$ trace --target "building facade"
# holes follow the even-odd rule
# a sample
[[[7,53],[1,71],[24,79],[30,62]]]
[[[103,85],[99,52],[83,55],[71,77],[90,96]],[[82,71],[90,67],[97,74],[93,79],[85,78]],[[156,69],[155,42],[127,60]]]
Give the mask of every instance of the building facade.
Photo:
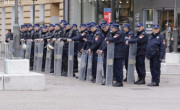
[[[63,19],[64,15],[63,17],[64,9],[63,11],[64,4],[63,0],[39,0],[35,1],[35,23],[46,24],[53,23],[53,24],[58,22]],[[13,29],[13,27],[15,16],[14,1],[16,0],[0,0],[0,40],[3,41],[4,41],[5,37],[5,33],[6,34],[8,29],[14,30]],[[19,25],[33,23],[33,0],[19,0],[19,5],[18,9],[19,13]]]

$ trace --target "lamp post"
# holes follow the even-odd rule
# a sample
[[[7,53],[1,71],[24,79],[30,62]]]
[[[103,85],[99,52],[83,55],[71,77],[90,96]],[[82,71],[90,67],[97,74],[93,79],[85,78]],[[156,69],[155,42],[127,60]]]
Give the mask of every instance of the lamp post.
[[[18,20],[18,0],[15,0],[15,20],[13,28],[13,37],[14,35],[13,43],[14,41],[13,45],[14,49],[13,53],[13,57],[17,58],[20,57],[20,42],[19,44],[20,40],[20,28]]]
[[[38,1],[36,0],[32,0],[33,2],[33,26],[35,23],[35,1]]]
[[[177,0],[173,0],[175,1],[174,15],[174,29],[173,30],[174,42],[173,49],[174,47],[174,52],[175,52],[179,51],[177,49],[177,44],[178,46],[177,42],[178,38],[176,37],[178,37],[177,24]]]

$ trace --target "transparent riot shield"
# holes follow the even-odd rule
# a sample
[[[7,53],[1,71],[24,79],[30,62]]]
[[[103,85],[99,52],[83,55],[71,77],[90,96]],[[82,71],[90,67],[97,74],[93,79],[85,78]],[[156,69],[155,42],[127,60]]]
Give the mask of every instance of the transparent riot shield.
[[[134,84],[135,79],[134,72],[136,60],[137,45],[137,43],[130,43],[129,46],[129,55],[128,68],[127,79],[127,83]]]
[[[30,60],[31,53],[32,41],[31,40],[27,40],[27,44],[25,56],[25,59],[29,59]]]
[[[21,43],[20,56],[23,60],[25,57],[26,46],[25,41],[21,41]]]
[[[2,59],[2,53],[3,55],[2,49],[2,45],[3,45],[1,41],[0,42],[0,59]]]
[[[87,65],[87,50],[84,50],[82,53],[81,58],[81,62],[80,69],[79,78],[78,76],[79,80],[84,80],[85,78],[86,71]]]
[[[34,43],[34,58],[33,67],[33,71],[37,71],[38,57],[37,58],[38,54],[38,49],[39,43],[40,42],[36,41]]]
[[[43,56],[44,45],[44,41],[40,41],[38,46],[38,50],[37,61],[38,59],[37,64],[37,72],[39,72],[39,74],[42,70],[42,66]]]
[[[69,46],[68,53],[68,75],[66,76],[71,77],[73,77],[74,61],[74,41],[70,42],[69,41],[69,45],[68,48]]]
[[[97,84],[101,85],[103,82],[103,54],[98,54],[97,68],[96,80],[96,84]]]
[[[55,42],[54,57],[54,75],[57,76],[61,76],[62,74],[61,70],[62,72],[62,60],[63,50],[64,42],[62,41],[58,42]]]
[[[51,60],[52,50],[51,50],[47,48],[46,57],[45,69],[45,73],[48,74],[50,74]]]
[[[108,86],[112,86],[113,78],[113,72],[114,58],[114,52],[115,44],[113,43],[109,43],[111,44],[107,44],[107,57],[106,72],[106,85]]]
[[[5,57],[3,58],[8,59],[9,47],[9,43],[4,42],[4,49]]]
[[[92,77],[92,65],[93,57],[93,53],[88,53],[88,59],[87,64],[88,62],[87,67],[87,72],[86,79],[87,81],[91,81]]]

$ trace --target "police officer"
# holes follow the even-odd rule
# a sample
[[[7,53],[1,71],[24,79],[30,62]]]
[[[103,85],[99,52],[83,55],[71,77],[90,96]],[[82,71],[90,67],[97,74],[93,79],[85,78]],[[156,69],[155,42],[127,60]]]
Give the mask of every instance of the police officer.
[[[48,32],[48,26],[46,25],[44,25],[42,30],[41,37],[42,39],[43,37],[44,43],[43,56],[42,69],[43,72],[45,70],[46,56],[47,48],[45,48],[47,44],[47,39],[49,39]]]
[[[111,32],[108,24],[106,23],[102,24],[104,23],[101,24],[102,34],[102,43],[100,47],[97,51],[99,54],[104,54],[103,59],[103,66],[104,74],[104,78],[106,78],[106,69],[107,55],[107,48],[106,39],[110,36]],[[103,82],[103,86],[105,83],[106,82]]]
[[[39,24],[34,24],[34,40],[37,41],[41,38],[41,30],[39,26]]]
[[[84,39],[84,41],[90,43],[90,46],[88,48],[88,53],[89,53],[93,52],[93,56],[92,67],[92,78],[91,80],[94,84],[96,80],[97,63],[97,59],[98,55],[97,56],[97,51],[101,45],[102,40],[102,36],[100,31],[96,28],[96,24],[92,22],[89,27],[92,33],[91,38],[92,36],[92,40]]]
[[[154,24],[156,25],[153,25],[153,33],[149,36],[146,52],[146,56],[149,61],[150,59],[150,67],[152,78],[151,83],[146,86],[159,86],[160,80],[160,76],[161,72],[160,70],[161,66],[161,62],[165,55],[165,45],[163,43],[163,37],[160,33],[159,25],[158,24]]]
[[[21,42],[25,42],[27,38],[27,30],[26,26],[28,25],[21,25],[21,27],[20,40]]]
[[[55,32],[54,25],[52,24],[50,24],[48,30],[48,32],[47,43],[53,47],[54,46],[53,43],[52,38],[53,40]],[[52,50],[51,59],[51,65],[50,70],[51,68],[50,73],[52,73],[54,72],[54,51],[55,50],[51,49]],[[48,46],[47,48],[49,48]]]
[[[33,63],[34,59],[33,61],[34,57],[34,42],[33,44],[34,36],[34,32],[32,24],[29,24],[28,27],[28,34],[27,39],[31,41],[32,43],[31,47],[31,51],[30,55],[31,53],[30,58],[30,70],[33,70]]]
[[[123,25],[124,34],[125,38],[125,42],[129,39],[130,39],[134,38],[134,34],[131,30],[130,27],[131,26],[127,23]],[[126,45],[126,52],[125,50],[126,54],[125,61],[126,75],[126,78],[124,80],[126,83],[127,79],[128,65],[129,51],[129,47],[130,46]]]
[[[135,34],[135,38],[132,39],[128,39],[126,42],[127,46],[130,43],[137,43],[137,47],[136,62],[136,70],[138,74],[138,80],[133,84],[145,84],[146,71],[145,68],[145,58],[146,48],[148,41],[148,37],[144,29],[144,27],[142,23],[139,23],[136,25],[137,29],[137,33]]]
[[[73,33],[70,33],[71,27],[69,23],[65,23],[64,26],[64,31],[60,38],[60,39],[57,40],[60,41],[60,40],[63,41],[64,41],[63,51],[63,55],[62,64],[63,65],[62,68],[62,74],[63,76],[67,76],[68,62],[68,44],[67,40],[69,36],[69,34],[71,34]]]
[[[9,29],[7,35],[6,33],[6,38],[5,42],[10,42],[10,40],[13,40],[13,33],[11,33],[11,29]]]
[[[111,30],[112,32],[111,36],[109,36],[106,40],[107,42],[106,43],[108,44],[112,42],[116,43],[115,44],[114,55],[114,74],[116,81],[117,82],[112,85],[115,87],[122,87],[123,85],[123,62],[126,55],[125,50],[125,45],[123,32],[119,30],[119,24],[115,23],[112,26]]]
[[[75,41],[74,48],[74,73],[77,72],[78,72],[78,54],[79,50],[78,49],[78,43],[79,42]],[[73,38],[80,35],[79,30],[77,28],[77,24],[73,24],[72,27],[72,34],[71,38]],[[74,76],[75,76],[75,75],[74,74]]]

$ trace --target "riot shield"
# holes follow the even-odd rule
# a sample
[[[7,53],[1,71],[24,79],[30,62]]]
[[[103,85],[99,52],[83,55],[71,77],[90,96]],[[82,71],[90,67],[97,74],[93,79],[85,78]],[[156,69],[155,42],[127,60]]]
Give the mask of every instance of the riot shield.
[[[68,75],[66,76],[70,77],[73,77],[74,61],[74,41],[70,42],[69,43],[68,56]]]
[[[25,59],[29,59],[30,60],[31,53],[32,41],[28,40],[27,39],[27,44],[25,56]]]
[[[98,54],[97,68],[96,80],[96,84],[97,84],[101,85],[103,82],[103,54]]]
[[[87,67],[87,74],[86,79],[87,81],[91,81],[92,77],[92,65],[93,57],[93,53],[89,53],[88,56],[88,60],[87,64],[88,62]]]
[[[38,54],[38,50],[39,42],[37,41],[35,41],[34,46],[34,58],[33,67],[33,71],[37,71],[38,57],[37,58]]]
[[[51,60],[52,50],[51,50],[47,48],[46,57],[45,69],[45,73],[48,74],[50,74],[50,72]]]
[[[85,78],[86,71],[87,67],[87,50],[85,50],[82,52],[81,59],[80,71],[78,79],[80,80],[84,80]]]
[[[40,41],[38,46],[38,50],[37,61],[38,59],[37,64],[37,72],[41,72],[42,68],[43,52],[44,48],[44,41]]]
[[[58,42],[55,42],[54,55],[54,75],[57,76],[61,76],[62,74],[61,70],[62,72],[62,60],[63,50],[64,42],[62,41]]]
[[[3,45],[1,41],[0,42],[0,59],[2,59],[2,53],[3,55],[2,49],[2,45]]]
[[[25,53],[26,48],[25,44],[26,46],[25,41],[21,41],[21,47],[20,52],[20,56],[23,60],[25,57]]]
[[[108,86],[112,86],[113,78],[113,72],[114,58],[114,52],[115,44],[113,43],[109,43],[111,44],[107,44],[107,57],[106,72],[106,85]]]
[[[134,71],[136,60],[137,45],[137,43],[129,43],[129,56],[128,67],[127,82],[127,83],[134,84],[135,79],[134,72]]]

